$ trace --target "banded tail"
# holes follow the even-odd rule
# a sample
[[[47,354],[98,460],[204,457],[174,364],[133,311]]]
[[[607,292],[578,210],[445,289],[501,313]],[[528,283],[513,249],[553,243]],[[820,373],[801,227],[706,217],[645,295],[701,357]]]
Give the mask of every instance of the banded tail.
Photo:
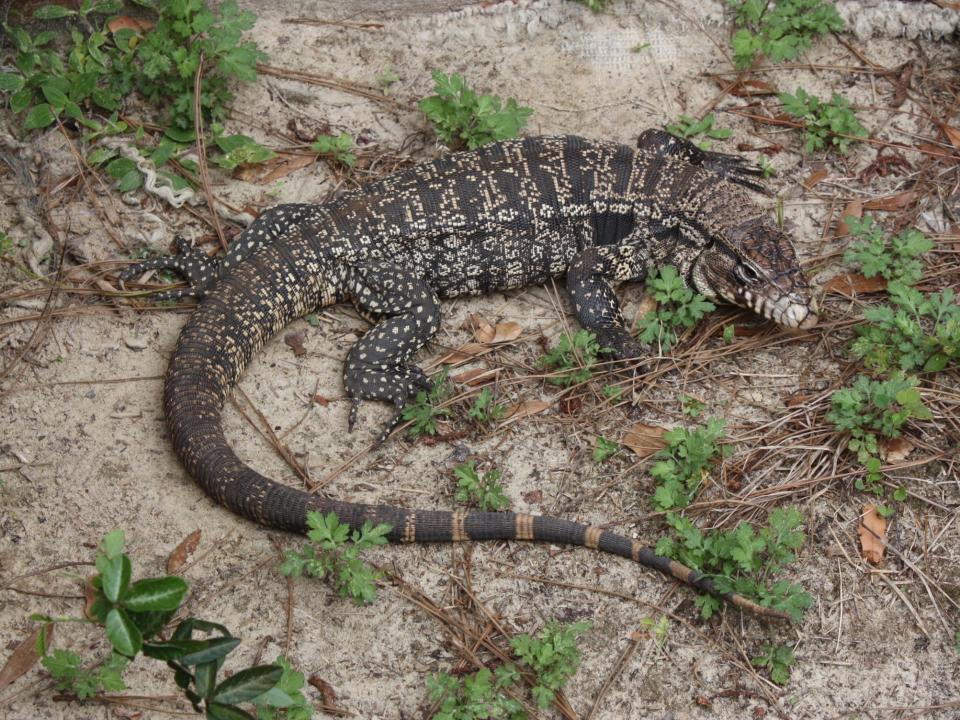
[[[624,536],[603,529],[553,517],[505,512],[458,512],[404,509],[393,506],[360,504],[324,498],[273,481],[244,464],[226,442],[221,423],[221,411],[228,390],[235,384],[255,352],[285,325],[309,311],[345,299],[341,274],[316,249],[317,238],[304,238],[304,232],[294,226],[281,243],[270,243],[232,269],[209,293],[186,324],[170,362],[164,385],[164,412],[174,448],[188,471],[208,494],[235,513],[266,526],[303,533],[307,530],[306,518],[308,511],[335,512],[341,521],[358,530],[367,520],[392,526],[388,538],[394,542],[457,542],[471,540],[521,540],[583,546],[625,557],[759,615],[787,618],[786,614],[759,605],[739,595],[719,592],[712,580]]]

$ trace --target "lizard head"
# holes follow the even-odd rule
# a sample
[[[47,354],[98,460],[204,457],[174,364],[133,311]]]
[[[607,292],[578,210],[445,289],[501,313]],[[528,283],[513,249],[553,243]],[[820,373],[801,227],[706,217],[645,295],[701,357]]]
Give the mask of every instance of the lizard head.
[[[694,263],[691,274],[693,283],[698,292],[710,299],[716,299],[747,308],[781,325],[794,328],[811,328],[818,322],[818,310],[810,287],[803,273],[790,240],[770,219],[754,218],[734,227],[705,247]]]

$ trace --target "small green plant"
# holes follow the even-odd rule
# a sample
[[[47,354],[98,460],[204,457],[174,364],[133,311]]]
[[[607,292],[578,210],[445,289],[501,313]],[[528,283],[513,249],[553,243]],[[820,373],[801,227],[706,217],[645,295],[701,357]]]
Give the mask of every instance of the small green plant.
[[[926,372],[942,371],[948,364],[960,361],[960,310],[955,291],[949,287],[940,292],[924,294],[912,287],[895,281],[888,284],[890,303],[864,309],[865,323],[854,328],[858,336],[850,349],[870,370],[881,373],[897,370],[908,372],[920,369]]]
[[[0,257],[10,252],[13,246],[13,241],[6,232],[0,231]]]
[[[901,373],[881,381],[860,375],[851,387],[835,391],[831,397],[831,408],[825,416],[839,431],[849,433],[846,448],[857,455],[858,461],[867,469],[866,478],[857,478],[856,487],[879,495],[885,494],[881,482],[879,440],[899,437],[905,424],[911,419],[929,419],[931,415],[929,410],[923,403],[916,378]]]
[[[705,136],[696,142],[702,150],[709,150],[712,145],[712,140],[727,139],[733,134],[729,128],[714,128],[715,119],[714,114],[710,113],[699,120],[682,114],[677,123],[667,125],[665,129],[670,133],[682,139],[694,140],[699,136]]]
[[[400,77],[392,66],[387,66],[380,75],[376,78],[377,85],[380,87],[384,94],[388,94],[391,86],[400,81]]]
[[[347,167],[353,167],[357,159],[355,152],[355,141],[353,137],[345,132],[337,136],[322,134],[317,137],[311,147],[316,152],[330,156],[337,162]]]
[[[688,519],[674,513],[667,513],[666,521],[674,530],[673,536],[662,538],[656,545],[657,554],[672,558],[712,578],[719,593],[735,592],[764,606],[786,613],[798,623],[803,613],[812,603],[812,598],[798,585],[785,580],[769,581],[785,566],[796,561],[796,552],[804,543],[804,534],[799,529],[803,522],[802,515],[794,508],[778,508],[771,512],[767,526],[758,531],[749,523],[742,522],[732,531],[715,530],[704,533]],[[704,618],[709,618],[722,607],[722,601],[712,595],[702,594],[695,600]]]
[[[866,216],[861,219],[847,215],[844,219],[850,233],[856,240],[844,254],[844,262],[859,266],[861,273],[867,278],[880,276],[889,281],[894,281],[913,286],[923,278],[923,267],[921,256],[933,249],[933,242],[918,230],[911,228],[885,240],[882,227],[870,216]]]
[[[803,52],[810,48],[814,38],[832,31],[840,31],[843,27],[843,21],[832,4],[823,0],[778,0],[774,3],[764,0],[729,0],[735,12],[735,25],[739,28],[732,38],[734,60],[738,69],[747,69],[753,64],[758,54],[765,56],[774,62],[796,59]]]
[[[719,444],[725,434],[725,422],[718,418],[709,418],[705,425],[692,430],[682,427],[667,431],[663,436],[668,445],[654,456],[655,462],[649,472],[658,483],[651,501],[658,510],[664,510],[686,507],[696,495],[711,466],[731,452],[729,446]]]
[[[493,402],[493,392],[488,388],[484,388],[475,399],[468,412],[468,416],[479,424],[484,425],[500,420],[505,416],[507,409],[504,405]]]
[[[593,462],[600,463],[604,462],[619,452],[621,448],[619,443],[607,439],[602,436],[597,436],[595,447],[593,451]]]
[[[775,168],[771,163],[769,157],[765,155],[759,155],[757,159],[757,165],[761,170],[765,179],[776,176],[777,172]]]
[[[706,403],[703,402],[692,396],[684,394],[681,398],[682,411],[684,415],[695,419],[699,417],[707,407]]]
[[[318,512],[312,511],[307,514],[307,522],[310,529],[307,536],[315,545],[304,545],[301,551],[288,550],[279,571],[284,575],[295,577],[307,575],[321,579],[329,577],[340,597],[350,597],[356,605],[369,604],[376,600],[376,580],[379,576],[379,572],[364,562],[360,556],[362,552],[372,547],[386,543],[388,534],[392,528],[386,524],[374,525],[366,520],[361,530],[351,530],[349,526],[342,523],[333,511],[325,516]]]
[[[600,361],[599,355],[610,354],[613,349],[600,347],[595,334],[582,328],[572,337],[566,333],[561,336],[556,347],[551,348],[547,354],[539,360],[540,367],[560,371],[559,375],[552,376],[547,380],[552,384],[567,387],[585,382],[593,375],[594,368]]]
[[[458,481],[458,485],[455,495],[456,502],[465,503],[472,503],[484,511],[495,511],[507,509],[510,505],[510,500],[506,497],[503,487],[499,482],[502,475],[500,470],[495,469],[484,472],[481,477],[476,468],[476,461],[471,460],[454,468],[454,474]]]
[[[483,667],[475,673],[458,678],[442,672],[427,681],[431,701],[442,703],[432,720],[520,720],[527,717],[520,702],[508,696],[505,691],[518,683],[520,676],[513,663],[497,667],[495,672]]]
[[[215,141],[217,146],[223,153],[212,159],[214,163],[227,170],[232,170],[241,165],[262,163],[276,157],[276,153],[258,143],[248,136],[241,134],[227,136],[216,134]]]
[[[829,145],[836,148],[841,154],[846,154],[849,144],[854,141],[867,137],[868,133],[860,124],[848,101],[835,92],[830,102],[826,103],[798,87],[795,94],[780,93],[778,97],[787,113],[803,122],[804,138],[804,148],[807,153],[822,149]]]
[[[450,409],[438,407],[451,396],[452,388],[448,380],[449,368],[445,366],[434,378],[433,386],[429,391],[423,390],[418,391],[412,402],[408,402],[401,412],[401,417],[403,421],[411,423],[407,433],[412,437],[419,437],[425,435],[437,435],[437,418],[450,416]]]
[[[622,396],[624,391],[623,387],[612,385],[604,385],[602,392],[604,397],[614,401],[619,400]]]
[[[575,0],[584,5],[593,12],[598,13],[606,9],[608,0]]]
[[[661,615],[656,619],[649,617],[641,618],[640,624],[643,629],[651,635],[657,646],[662,648],[666,642],[669,630],[669,618],[665,615]]]
[[[436,70],[432,74],[435,85],[435,94],[420,101],[419,107],[434,125],[437,135],[443,142],[453,145],[464,145],[469,149],[474,149],[491,142],[516,137],[534,111],[527,107],[518,106],[515,99],[509,98],[504,106],[498,95],[479,95],[467,85],[465,79],[457,74],[448,75]]]
[[[715,305],[686,285],[673,266],[668,265],[651,274],[646,283],[647,291],[657,303],[657,309],[648,311],[637,323],[637,327],[640,332],[638,338],[643,342],[651,344],[658,343],[663,352],[668,352],[678,340],[677,328],[690,328],[708,313],[716,309]]]
[[[95,558],[97,572],[88,585],[92,601],[86,611],[88,618],[60,617],[36,614],[30,618],[44,623],[37,639],[36,650],[59,689],[74,692],[81,700],[105,691],[117,691],[125,688],[122,674],[129,661],[139,655],[163,661],[174,671],[174,679],[190,701],[195,711],[212,720],[253,720],[253,715],[238,706],[249,702],[263,719],[309,720],[311,708],[299,691],[303,686],[303,677],[280,658],[277,663],[246,668],[217,683],[217,678],[226,656],[241,643],[223,625],[190,617],[180,620],[167,640],[157,638],[180,609],[187,587],[183,579],[173,576],[148,578],[132,582],[132,562],[123,551],[124,537],[120,530],[105,535]],[[48,652],[49,633],[54,622],[94,622],[103,626],[112,650],[110,658],[97,667],[85,668],[81,656],[72,651],[58,649]],[[193,638],[195,632],[205,633],[206,639]],[[297,715],[286,711],[301,708]]]
[[[511,645],[519,658],[533,671],[537,678],[537,683],[531,691],[537,706],[544,710],[553,702],[557,691],[564,687],[567,681],[576,671],[580,662],[580,654],[577,644],[577,638],[592,626],[589,621],[583,621],[564,626],[555,622],[550,623],[535,636],[524,634],[516,636],[511,640]]]
[[[54,680],[58,690],[73,693],[82,700],[106,691],[117,692],[127,689],[122,675],[130,659],[114,651],[103,664],[93,668],[84,668],[81,656],[75,652],[56,648],[52,653],[43,655],[41,663]]]
[[[762,646],[761,654],[751,659],[751,663],[756,667],[764,667],[768,669],[771,681],[782,686],[786,685],[790,679],[790,671],[795,662],[795,656],[793,650],[786,645],[766,643]]]

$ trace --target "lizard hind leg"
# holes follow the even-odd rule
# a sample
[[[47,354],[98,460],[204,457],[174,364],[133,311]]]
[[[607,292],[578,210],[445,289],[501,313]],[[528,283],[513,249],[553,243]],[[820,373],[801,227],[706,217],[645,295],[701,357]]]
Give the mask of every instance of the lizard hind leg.
[[[190,282],[188,287],[162,291],[151,295],[151,299],[156,301],[177,300],[189,297],[203,297],[219,276],[220,260],[209,257],[200,249],[191,245],[188,241],[178,235],[174,241],[178,255],[158,257],[128,266],[118,275],[121,285],[146,272],[156,270],[173,270],[184,276]]]
[[[431,388],[430,380],[422,370],[409,362],[417,351],[423,347],[440,326],[440,306],[436,294],[426,281],[408,270],[389,262],[373,261],[351,266],[347,279],[347,290],[361,314],[379,320],[349,351],[344,367],[344,383],[347,394],[352,400],[348,424],[350,431],[354,427],[360,403],[365,400],[379,400],[391,403],[396,412],[378,438],[378,443],[383,441],[400,421],[402,410],[409,398],[419,390]]]

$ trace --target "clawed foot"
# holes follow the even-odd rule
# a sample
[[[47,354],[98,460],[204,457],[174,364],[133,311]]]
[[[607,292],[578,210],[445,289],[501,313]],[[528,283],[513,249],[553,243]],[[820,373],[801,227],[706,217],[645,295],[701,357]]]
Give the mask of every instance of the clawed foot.
[[[602,328],[596,331],[597,340],[602,348],[609,348],[613,351],[610,355],[622,366],[633,366],[633,374],[642,374],[647,369],[645,360],[650,356],[650,349],[637,340],[622,328]]]
[[[428,390],[432,388],[432,383],[428,376],[418,367],[413,365],[403,365],[393,366],[352,362],[348,364],[344,379],[345,387],[348,397],[352,398],[348,421],[348,431],[352,432],[355,425],[360,404],[365,400],[379,400],[391,403],[395,409],[395,413],[379,435],[376,444],[382,444],[402,419],[402,412],[408,400],[420,390]]]
[[[184,238],[177,236],[174,240],[178,255],[159,257],[128,266],[118,276],[121,287],[127,282],[148,271],[157,270],[173,270],[184,276],[189,282],[189,287],[161,291],[151,295],[151,299],[158,301],[177,300],[188,297],[201,297],[213,283],[218,275],[217,260],[212,260],[200,249],[192,246]]]

